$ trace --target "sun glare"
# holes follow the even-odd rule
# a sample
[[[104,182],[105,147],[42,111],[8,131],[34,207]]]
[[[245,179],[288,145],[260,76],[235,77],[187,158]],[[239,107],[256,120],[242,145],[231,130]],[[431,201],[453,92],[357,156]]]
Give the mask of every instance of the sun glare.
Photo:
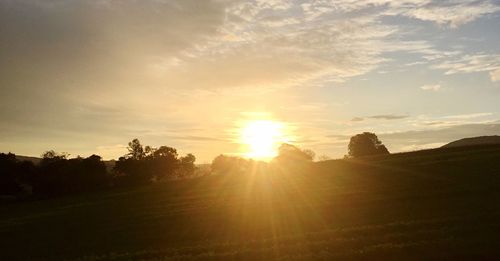
[[[283,127],[280,123],[270,120],[257,120],[248,122],[241,128],[241,142],[245,147],[245,156],[247,157],[259,159],[268,159],[277,155],[277,148],[284,139],[283,134]]]

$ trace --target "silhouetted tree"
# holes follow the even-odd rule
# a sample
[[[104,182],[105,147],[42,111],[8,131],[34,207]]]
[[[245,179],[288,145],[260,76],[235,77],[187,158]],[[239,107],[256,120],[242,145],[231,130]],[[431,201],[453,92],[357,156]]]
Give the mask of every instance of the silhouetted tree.
[[[86,158],[80,159],[77,163],[77,167],[79,171],[81,176],[80,181],[84,184],[81,184],[83,190],[90,190],[104,187],[108,185],[108,176],[105,163],[103,162],[101,157],[94,154]]]
[[[120,185],[135,185],[146,184],[151,182],[160,180],[167,176],[179,175],[180,176],[192,175],[195,169],[194,163],[195,159],[194,155],[190,154],[184,157],[178,158],[178,154],[176,149],[168,146],[162,146],[157,149],[149,146],[142,146],[138,139],[129,142],[128,150],[128,154],[119,158],[114,167],[115,177],[115,184]]]
[[[223,155],[222,154],[218,156],[212,161],[211,167],[211,171],[215,173],[225,174],[228,173],[236,174],[239,173],[243,173],[247,171],[250,164],[250,161],[240,157]]]
[[[62,154],[52,151],[48,151],[44,153],[39,166],[39,172],[35,179],[33,190],[34,194],[45,196],[55,196],[78,192],[88,191],[103,188],[108,185],[108,179],[106,167],[100,156],[94,155],[87,158],[83,158],[79,157],[71,159],[67,159],[67,154]]]
[[[389,154],[389,151],[387,149],[378,138],[374,133],[364,132],[365,133],[354,135],[356,136],[351,137],[348,147],[348,157],[358,157],[372,155],[378,155]]]
[[[194,163],[196,159],[194,155],[190,153],[185,156],[180,158],[179,161],[179,168],[177,173],[179,177],[183,177],[190,176],[194,174],[196,168]]]
[[[224,173],[228,171],[230,169],[228,158],[227,156],[221,154],[213,159],[211,164],[211,168],[212,172],[220,173],[224,172]]]
[[[278,149],[278,156],[273,160],[276,162],[281,162],[283,161],[300,163],[298,162],[311,162],[314,158],[315,154],[313,151],[309,150],[302,150],[299,148],[293,145],[285,143],[283,143]]]
[[[150,158],[150,163],[154,177],[159,180],[166,176],[173,174],[179,166],[178,154],[176,149],[166,146],[162,146],[157,149],[154,149],[152,154]]]
[[[137,138],[128,143],[128,148],[127,148],[129,152],[128,155],[131,158],[135,160],[139,160],[145,157],[146,155],[144,147],[143,147],[140,142]]]
[[[54,150],[50,150],[45,152],[41,155],[42,159],[40,163],[42,165],[61,160],[64,160],[68,158],[69,154],[65,153],[66,152],[60,153],[54,151]]]
[[[18,168],[18,163],[14,154],[10,153],[6,154],[0,152],[0,195],[14,195],[22,192],[22,188],[19,182],[17,177],[19,169]]]
[[[152,148],[148,146],[145,149],[137,138],[129,142],[127,149],[129,152],[128,154],[122,157],[116,162],[114,167],[115,177],[115,185],[133,185],[146,184],[152,181],[153,176],[152,173],[152,167],[148,166],[145,161],[150,159],[153,152]]]
[[[146,184],[151,182],[153,177],[150,170],[146,168],[146,165],[144,161],[135,159],[134,158],[120,157],[118,161],[115,164],[114,169],[115,175],[115,185],[137,185]]]

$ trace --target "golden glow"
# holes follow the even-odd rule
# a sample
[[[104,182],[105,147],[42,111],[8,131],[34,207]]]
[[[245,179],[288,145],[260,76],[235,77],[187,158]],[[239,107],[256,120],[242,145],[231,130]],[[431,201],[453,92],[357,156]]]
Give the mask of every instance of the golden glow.
[[[245,146],[244,153],[246,157],[261,159],[268,159],[277,155],[277,148],[284,141],[283,126],[282,124],[271,120],[253,120],[245,123],[241,129],[241,133],[240,142]]]

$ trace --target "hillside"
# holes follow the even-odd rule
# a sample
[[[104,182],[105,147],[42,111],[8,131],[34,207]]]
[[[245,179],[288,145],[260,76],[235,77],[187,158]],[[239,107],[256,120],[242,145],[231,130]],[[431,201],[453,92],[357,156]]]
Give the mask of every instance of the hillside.
[[[478,137],[466,138],[451,142],[441,147],[448,148],[455,147],[472,146],[485,145],[489,145],[500,144],[500,136],[494,135],[496,136],[482,136]]]
[[[483,259],[500,255],[500,177],[500,146],[479,146],[464,148],[447,148],[354,160],[334,160],[317,163],[302,169],[280,169],[261,171],[244,175],[216,175],[157,184],[139,188],[121,189],[57,199],[0,206],[0,237],[2,248],[0,260],[23,260],[31,258],[93,260],[274,260],[389,259],[395,260],[406,259],[420,260],[433,259]]]

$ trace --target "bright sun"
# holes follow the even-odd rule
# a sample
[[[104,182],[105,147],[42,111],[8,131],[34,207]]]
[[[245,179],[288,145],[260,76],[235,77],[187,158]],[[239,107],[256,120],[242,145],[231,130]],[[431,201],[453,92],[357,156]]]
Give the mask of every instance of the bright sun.
[[[274,157],[277,153],[277,148],[284,139],[282,130],[283,128],[282,124],[269,120],[257,120],[255,121],[251,121],[246,123],[241,130],[241,142],[246,146],[245,155],[250,158],[267,159]]]

